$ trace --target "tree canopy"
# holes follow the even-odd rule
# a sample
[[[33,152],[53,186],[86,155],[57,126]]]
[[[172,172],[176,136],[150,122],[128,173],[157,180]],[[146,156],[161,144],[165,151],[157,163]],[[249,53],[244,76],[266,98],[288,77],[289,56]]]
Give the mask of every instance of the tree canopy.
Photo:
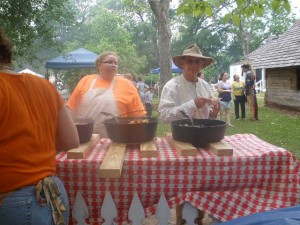
[[[2,28],[10,39],[14,46],[14,52],[16,57],[20,60],[32,61],[35,57],[35,54],[42,48],[55,45],[56,37],[58,33],[57,26],[59,24],[67,26],[72,25],[73,12],[68,1],[66,0],[53,0],[49,1],[31,0],[22,1],[12,0],[0,0],[0,23]]]
[[[35,57],[40,60],[40,67],[44,67],[45,60],[69,51],[82,47],[94,52],[99,53],[108,50],[116,51],[120,57],[120,74],[129,72],[145,78],[149,75],[151,69],[161,67],[160,78],[163,84],[172,77],[170,61],[173,55],[179,55],[189,44],[197,43],[203,54],[214,58],[214,64],[204,70],[207,80],[216,79],[217,75],[223,71],[228,71],[229,65],[242,59],[246,55],[260,46],[272,35],[278,35],[284,32],[294,22],[294,18],[289,14],[290,6],[288,0],[259,0],[255,1],[245,0],[205,0],[199,1],[181,0],[178,7],[170,7],[170,0],[163,1],[157,0],[99,0],[92,3],[88,0],[43,1],[35,0],[30,0],[20,3],[14,0],[2,0],[0,4],[0,23],[6,34],[13,42],[15,49],[15,58],[21,66]]]
[[[204,15],[212,17],[216,13],[220,13],[224,15],[223,18],[224,24],[231,20],[233,24],[237,26],[240,24],[240,20],[241,16],[249,18],[253,16],[262,17],[268,9],[272,9],[276,13],[280,13],[284,10],[289,13],[292,9],[288,0],[258,0],[254,1],[248,0],[205,0],[199,1],[191,0],[183,0],[178,9],[178,14],[183,13],[187,15],[193,15],[195,16]]]

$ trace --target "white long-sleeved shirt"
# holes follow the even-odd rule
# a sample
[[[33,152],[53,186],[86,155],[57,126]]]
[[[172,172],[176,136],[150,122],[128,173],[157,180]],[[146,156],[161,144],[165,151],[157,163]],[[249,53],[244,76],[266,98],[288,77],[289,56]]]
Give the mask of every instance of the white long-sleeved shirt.
[[[190,82],[185,79],[183,75],[173,78],[169,81],[166,84],[163,88],[158,109],[159,110],[161,119],[166,122],[172,122],[170,121],[181,119],[173,115],[176,115],[183,118],[183,114],[179,111],[183,111],[189,115],[193,118],[198,119],[207,119],[209,116],[209,111],[210,105],[206,104],[202,107],[198,109],[194,101],[195,97],[212,98],[213,96],[210,86],[206,81],[202,79],[198,79],[198,82],[194,83]]]

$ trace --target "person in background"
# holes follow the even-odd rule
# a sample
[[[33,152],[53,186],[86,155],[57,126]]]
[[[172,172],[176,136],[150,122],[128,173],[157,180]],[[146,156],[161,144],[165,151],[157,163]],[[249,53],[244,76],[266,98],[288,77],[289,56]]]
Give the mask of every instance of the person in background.
[[[144,116],[146,112],[138,94],[137,89],[133,86],[131,82],[123,77],[117,76],[118,68],[118,57],[116,53],[112,52],[103,52],[96,60],[96,66],[98,70],[98,74],[88,75],[81,79],[75,88],[68,101],[67,105],[73,115],[91,118],[95,121],[94,126],[94,133],[100,134],[101,137],[108,137],[103,123],[105,120],[119,115],[126,116]]]
[[[152,87],[148,87],[150,88],[146,89],[144,97],[145,99],[145,107],[147,112],[147,116],[152,116],[152,106],[153,96],[154,88]]]
[[[134,74],[130,74],[132,75],[132,81],[133,85],[137,88],[137,83],[136,76]]]
[[[150,87],[148,85],[144,83],[143,79],[140,77],[138,77],[137,87],[142,103],[145,104],[145,99],[144,94],[145,96],[145,90]]]
[[[231,85],[228,80],[228,74],[224,72],[220,74],[219,81],[216,86],[218,91],[221,105],[220,117],[222,117],[222,113],[225,112],[225,116],[227,121],[227,126],[232,127],[234,127],[233,126],[230,121],[230,117],[231,101],[232,97],[231,95],[232,91],[231,89]]]
[[[258,108],[256,95],[255,84],[255,75],[254,73],[251,69],[251,65],[246,63],[242,65],[242,69],[245,74],[246,72],[245,83],[245,93],[250,112],[250,118],[248,118],[252,121],[258,120]]]
[[[204,73],[200,71],[199,73],[198,71],[197,77],[203,79],[205,79],[205,77]]]
[[[162,90],[158,109],[160,114],[161,119],[165,122],[169,123],[174,120],[178,120],[178,118],[183,117],[182,112],[186,113],[191,117],[197,119],[208,119],[210,110],[210,108],[217,104],[220,101],[216,98],[214,98],[209,84],[204,80],[197,77],[198,72],[212,63],[212,58],[203,56],[200,50],[196,44],[193,44],[183,51],[183,55],[174,56],[173,59],[174,64],[179,68],[183,69],[183,74],[173,78],[166,83]],[[182,219],[182,212],[183,204],[176,207],[176,224],[179,225],[183,224]],[[205,213],[198,209],[198,216],[199,220],[196,222],[200,225]]]
[[[245,108],[246,98],[244,94],[244,82],[240,81],[240,76],[236,74],[233,77],[234,82],[232,84],[233,97],[235,109],[235,114],[236,120],[239,120],[240,118],[239,108],[241,108],[241,116],[242,120],[245,120]]]
[[[126,73],[125,75],[124,73],[124,78],[128,79],[128,80],[132,81],[133,77],[130,73]]]
[[[158,97],[159,99],[160,97],[160,89],[161,89],[160,85],[160,81],[157,81],[154,86],[154,89]]]
[[[61,181],[56,175],[56,161],[55,157],[58,151],[65,151],[77,147],[79,143],[78,133],[59,93],[53,85],[47,80],[31,74],[25,73],[20,74],[14,71],[12,67],[12,62],[13,48],[8,39],[0,27],[0,103],[1,107],[0,114],[0,133],[0,213],[0,225],[19,225],[28,224],[35,225],[52,224],[67,225],[69,221],[69,206],[67,193]]]
[[[130,81],[133,85],[134,86],[137,88],[136,83],[134,80],[134,76],[130,73],[125,73],[124,76],[124,78],[129,79],[127,80],[131,80]]]
[[[240,78],[240,81],[245,83],[246,72],[243,71],[243,68],[242,70]]]

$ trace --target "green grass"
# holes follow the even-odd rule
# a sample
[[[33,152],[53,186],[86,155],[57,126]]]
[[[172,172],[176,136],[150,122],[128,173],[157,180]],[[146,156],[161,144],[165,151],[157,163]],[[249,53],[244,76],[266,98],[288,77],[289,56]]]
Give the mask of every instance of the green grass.
[[[226,128],[226,135],[241,134],[249,133],[255,135],[261,139],[279,147],[282,147],[290,151],[300,160],[300,140],[299,136],[300,132],[300,117],[294,117],[287,115],[266,107],[263,104],[263,94],[258,94],[258,100],[259,112],[258,110],[259,121],[250,121],[248,118],[244,121],[236,121],[234,114],[234,105],[232,105],[231,116],[231,123],[235,126]],[[157,131],[157,136],[163,136],[165,132],[170,132],[170,125],[166,124],[159,120]],[[246,117],[249,118],[248,113],[248,108],[246,105]],[[157,104],[158,100],[157,99],[153,102]],[[156,112],[154,112],[154,116],[159,114]]]

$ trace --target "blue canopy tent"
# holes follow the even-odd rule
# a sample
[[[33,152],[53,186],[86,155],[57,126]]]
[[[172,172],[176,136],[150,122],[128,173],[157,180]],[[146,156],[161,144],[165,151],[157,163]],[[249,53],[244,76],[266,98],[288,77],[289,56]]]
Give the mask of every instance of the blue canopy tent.
[[[58,70],[79,69],[95,68],[96,67],[95,62],[98,56],[97,54],[89,51],[83,48],[79,48],[79,49],[72,51],[56,57],[47,61],[46,62],[45,67],[47,70],[46,74],[46,78],[49,79],[49,76],[48,69],[52,69],[54,73],[55,81],[55,85],[56,85]]]
[[[67,69],[88,68],[94,68],[95,66],[95,61],[98,56],[97,54],[89,51],[83,48],[78,48],[80,49],[75,50],[49,60],[46,62],[45,67],[48,69],[56,69],[56,70],[60,69],[64,70]]]
[[[173,62],[172,60],[172,68],[171,69],[172,73],[182,73],[182,69],[178,68]],[[157,68],[150,71],[152,72],[150,73],[155,74],[159,74],[160,72],[160,68]]]
[[[78,48],[80,49],[75,50],[54,58],[47,61],[46,60],[45,68],[47,68],[47,79],[49,78],[48,73],[48,69],[53,69],[55,77],[56,79],[57,77],[57,70],[78,69],[91,68],[95,68],[95,62],[98,55],[83,48]]]

